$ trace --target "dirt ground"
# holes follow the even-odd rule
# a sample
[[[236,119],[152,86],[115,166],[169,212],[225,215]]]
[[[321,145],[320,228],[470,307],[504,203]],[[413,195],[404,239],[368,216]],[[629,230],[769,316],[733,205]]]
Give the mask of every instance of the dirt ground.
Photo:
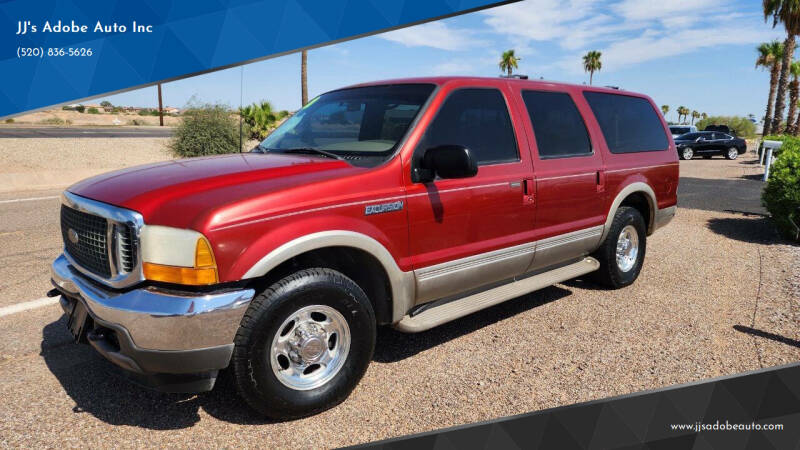
[[[678,214],[671,224],[648,238],[645,265],[638,281],[625,289],[609,291],[583,280],[574,280],[535,292],[428,331],[411,335],[381,328],[373,363],[349,399],[334,409],[306,419],[279,423],[264,421],[245,406],[225,377],[211,393],[199,395],[167,395],[144,390],[121,377],[118,370],[87,346],[72,344],[57,304],[0,318],[0,446],[84,447],[112,443],[116,446],[321,448],[355,444],[751,370],[800,361],[800,247],[779,238],[759,205],[760,170],[750,154],[735,162],[721,159],[682,161]],[[60,251],[57,199],[3,204],[9,195],[0,195],[0,278],[0,307],[42,297],[49,284],[47,265]]]
[[[142,116],[137,113],[108,113],[102,112],[97,114],[81,113],[77,111],[68,111],[57,109],[53,110],[47,110],[21,115],[13,118],[13,124],[26,124],[49,125],[69,124],[73,126],[113,126],[136,125],[159,125],[159,116]],[[164,115],[165,126],[174,126],[181,122],[180,117]]]

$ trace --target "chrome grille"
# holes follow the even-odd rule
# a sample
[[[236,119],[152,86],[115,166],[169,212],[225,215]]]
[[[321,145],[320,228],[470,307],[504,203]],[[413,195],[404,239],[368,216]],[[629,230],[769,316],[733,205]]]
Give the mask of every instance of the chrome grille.
[[[137,263],[137,243],[135,231],[131,226],[125,225],[115,225],[115,230],[117,239],[119,260],[118,264],[119,268],[122,272],[129,273],[133,271]]]
[[[107,278],[111,276],[111,269],[108,251],[108,223],[106,219],[74,209],[62,204],[61,211],[61,231],[66,250],[73,259],[84,268],[96,274]]]

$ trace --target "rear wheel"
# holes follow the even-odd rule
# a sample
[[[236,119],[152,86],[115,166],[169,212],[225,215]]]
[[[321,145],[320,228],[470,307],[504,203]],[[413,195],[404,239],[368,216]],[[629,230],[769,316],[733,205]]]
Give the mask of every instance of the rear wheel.
[[[640,212],[635,208],[623,206],[618,209],[610,226],[608,235],[597,251],[593,255],[600,263],[600,267],[594,274],[595,279],[601,284],[614,289],[630,285],[637,279],[642,267],[646,251],[646,224]]]
[[[376,334],[376,320],[371,304],[362,289],[348,277],[334,270],[319,268],[300,271],[284,278],[271,286],[256,297],[246,312],[236,336],[232,364],[239,393],[251,407],[268,417],[276,419],[292,419],[317,413],[334,406],[343,401],[355,387],[365,372],[373,354]]]
[[[737,148],[733,147],[730,148],[726,150],[724,156],[729,160],[734,160],[738,158],[739,153]]]
[[[681,149],[679,153],[680,159],[687,160],[691,160],[694,155],[693,149],[689,148],[690,147],[686,147],[682,149]]]

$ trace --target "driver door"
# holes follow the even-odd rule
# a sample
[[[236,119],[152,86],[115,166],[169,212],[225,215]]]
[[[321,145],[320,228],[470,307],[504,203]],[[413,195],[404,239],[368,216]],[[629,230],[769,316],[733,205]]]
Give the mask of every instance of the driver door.
[[[411,162],[413,171],[425,150],[442,145],[464,145],[478,162],[478,173],[475,177],[459,179],[437,179],[428,183],[412,183],[408,177],[407,198],[410,233],[410,251],[416,279],[417,303],[443,298],[518,275],[528,267],[533,257],[534,214],[532,168],[524,133],[519,133],[518,118],[509,113],[507,85],[503,83],[491,88],[465,85],[460,81],[440,94],[445,98],[416,148]]]

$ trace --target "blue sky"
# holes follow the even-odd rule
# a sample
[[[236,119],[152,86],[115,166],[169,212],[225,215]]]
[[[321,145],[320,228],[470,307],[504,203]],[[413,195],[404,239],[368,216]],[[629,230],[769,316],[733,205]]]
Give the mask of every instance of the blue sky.
[[[467,75],[496,76],[500,73],[497,64],[502,51],[512,48],[522,57],[518,71],[531,77],[578,83],[588,83],[588,76],[582,69],[581,56],[590,50],[601,50],[603,67],[594,77],[594,85],[613,85],[650,95],[658,103],[672,106],[667,119],[676,120],[674,109],[681,105],[712,115],[763,115],[768,86],[769,73],[754,68],[756,44],[764,41],[784,38],[783,30],[765,22],[758,1],[693,0],[527,0],[514,4],[311,50],[308,59],[309,93],[311,97],[331,89],[364,81],[411,76],[438,75]],[[221,102],[235,107],[239,105],[241,75],[244,80],[242,92],[245,104],[268,99],[276,108],[294,110],[300,106],[300,57],[298,53],[169,83],[162,85],[165,105],[183,107],[192,97],[201,102]],[[157,88],[151,87],[104,98],[115,104],[139,106],[155,106]]]

